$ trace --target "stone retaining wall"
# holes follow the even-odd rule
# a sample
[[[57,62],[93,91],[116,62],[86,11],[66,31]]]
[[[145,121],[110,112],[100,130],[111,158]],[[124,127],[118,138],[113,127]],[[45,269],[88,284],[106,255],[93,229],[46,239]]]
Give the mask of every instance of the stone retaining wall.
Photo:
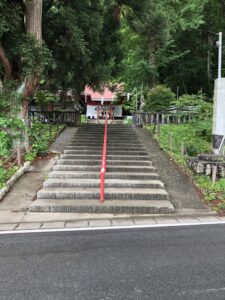
[[[190,158],[188,163],[189,167],[193,170],[198,174],[202,174],[207,176],[211,176],[212,175],[212,171],[214,166],[217,166],[217,176],[221,178],[225,178],[225,156],[219,156],[208,154],[201,154],[196,157],[192,158]]]

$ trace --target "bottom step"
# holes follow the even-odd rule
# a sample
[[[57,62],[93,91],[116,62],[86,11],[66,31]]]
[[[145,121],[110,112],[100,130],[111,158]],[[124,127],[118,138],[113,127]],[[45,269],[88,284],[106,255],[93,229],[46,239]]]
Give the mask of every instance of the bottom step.
[[[60,200],[60,203],[53,200],[38,199],[31,204],[29,208],[30,212],[63,212],[92,213],[98,213],[121,214],[170,214],[175,211],[173,206],[171,202],[167,200],[159,200],[161,201],[153,200],[147,201],[141,200],[137,201],[133,200],[120,201],[116,200],[107,200],[103,203],[101,203],[97,200],[87,200],[83,201],[73,200]]]

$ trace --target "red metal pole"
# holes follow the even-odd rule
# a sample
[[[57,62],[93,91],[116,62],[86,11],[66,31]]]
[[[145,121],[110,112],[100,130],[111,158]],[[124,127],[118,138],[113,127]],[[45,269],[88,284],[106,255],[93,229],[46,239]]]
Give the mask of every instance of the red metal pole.
[[[106,162],[107,146],[107,140],[108,122],[108,111],[106,114],[105,124],[104,133],[104,140],[103,144],[102,159],[101,165],[100,178],[100,202],[103,203],[104,201],[105,195],[104,197],[105,181],[105,176],[107,164]]]

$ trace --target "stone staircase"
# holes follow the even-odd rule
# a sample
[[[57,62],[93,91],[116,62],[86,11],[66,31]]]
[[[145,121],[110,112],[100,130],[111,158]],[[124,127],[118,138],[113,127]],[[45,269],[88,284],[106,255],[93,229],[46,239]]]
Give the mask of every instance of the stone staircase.
[[[139,141],[132,127],[127,125],[108,125],[107,170],[105,180],[105,202],[100,204],[100,170],[104,129],[103,125],[84,124],[80,127],[70,143],[53,168],[44,184],[42,189],[37,193],[37,199],[30,207],[30,211],[35,212],[73,212],[127,214],[165,214],[174,212],[174,208],[172,204],[169,200],[169,196],[160,180],[156,170],[153,166],[147,153]]]

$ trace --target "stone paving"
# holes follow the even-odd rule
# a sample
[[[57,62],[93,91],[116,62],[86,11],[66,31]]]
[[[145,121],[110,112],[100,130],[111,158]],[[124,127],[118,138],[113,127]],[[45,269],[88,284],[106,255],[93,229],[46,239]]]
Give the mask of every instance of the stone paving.
[[[112,219],[81,220],[67,221],[41,222],[24,222],[0,224],[0,232],[9,231],[19,231],[30,230],[28,231],[43,229],[43,230],[60,229],[70,229],[77,228],[75,229],[91,228],[118,227],[141,226],[160,226],[160,225],[164,226],[192,224],[209,224],[216,223],[221,224],[225,222],[225,217],[213,216],[208,216],[170,217],[145,217],[141,218],[139,217],[132,217]]]

